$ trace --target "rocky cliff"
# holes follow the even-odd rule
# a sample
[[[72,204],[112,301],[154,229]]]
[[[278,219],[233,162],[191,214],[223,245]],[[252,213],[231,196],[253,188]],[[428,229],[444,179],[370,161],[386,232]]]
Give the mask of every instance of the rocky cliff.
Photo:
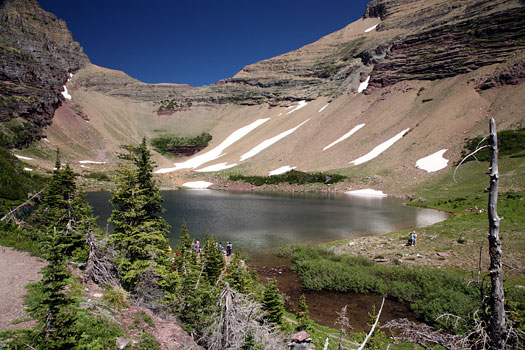
[[[64,21],[57,19],[54,15],[43,10],[35,0],[1,0],[0,5],[0,55],[2,59],[0,65],[0,142],[9,147],[18,147],[26,145],[41,137],[43,128],[49,125],[55,111],[64,99],[61,93],[71,73],[75,72],[89,62],[80,45],[74,41]]]

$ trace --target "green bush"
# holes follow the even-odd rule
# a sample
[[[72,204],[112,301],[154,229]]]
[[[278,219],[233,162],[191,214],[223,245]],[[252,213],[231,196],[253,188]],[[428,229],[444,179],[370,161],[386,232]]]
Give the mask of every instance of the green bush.
[[[104,291],[102,299],[110,306],[116,309],[122,309],[129,308],[129,304],[127,300],[128,293],[120,287],[110,287]]]
[[[269,176],[245,176],[240,174],[230,175],[230,180],[235,181],[244,181],[256,186],[260,186],[265,184],[269,184],[273,185],[283,183],[297,184],[320,183],[331,184],[339,182],[347,178],[346,176],[335,174],[331,174],[319,172],[315,173],[310,173],[292,170],[284,174]]]
[[[176,152],[178,148],[189,147],[206,147],[213,137],[208,133],[204,132],[199,135],[191,137],[187,137],[174,135],[162,135],[158,137],[154,138],[150,141],[152,147],[158,152],[164,154],[170,152]]]
[[[525,151],[525,128],[514,130],[504,130],[497,132],[499,156],[513,156],[515,157],[520,156],[521,152]],[[462,153],[462,157],[475,151],[478,146],[482,146],[487,144],[487,139],[482,142],[483,138],[479,136],[475,138],[468,140]],[[475,154],[476,158],[480,161],[490,161],[490,152],[489,148],[485,148]],[[472,160],[475,158],[470,158],[467,160]]]
[[[394,299],[410,303],[411,309],[421,317],[425,322],[442,326],[448,326],[440,321],[436,321],[436,317],[444,313],[451,313],[464,317],[481,306],[478,290],[473,285],[468,285],[466,279],[458,273],[430,268],[411,268],[400,266],[393,266],[376,264],[361,257],[356,257],[336,255],[320,248],[312,247],[303,247],[296,250],[291,257],[303,284],[309,290],[330,290],[365,294],[370,293],[384,294]]]

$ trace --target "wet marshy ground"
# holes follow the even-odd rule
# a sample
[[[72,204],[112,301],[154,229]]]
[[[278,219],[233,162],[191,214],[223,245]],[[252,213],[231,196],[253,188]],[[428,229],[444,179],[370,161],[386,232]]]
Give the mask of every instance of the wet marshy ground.
[[[297,312],[297,306],[301,293],[305,295],[311,318],[319,324],[335,328],[335,322],[342,308],[347,305],[347,315],[354,332],[369,331],[370,315],[378,312],[383,297],[373,294],[360,294],[330,291],[308,291],[303,288],[298,276],[292,269],[292,264],[289,259],[271,255],[265,256],[257,256],[250,259],[250,264],[256,268],[260,280],[264,283],[269,279],[276,279],[281,293],[286,294],[286,310],[293,313]],[[380,323],[384,324],[390,320],[400,318],[407,318],[414,321],[417,317],[411,312],[408,304],[386,299],[380,319]]]

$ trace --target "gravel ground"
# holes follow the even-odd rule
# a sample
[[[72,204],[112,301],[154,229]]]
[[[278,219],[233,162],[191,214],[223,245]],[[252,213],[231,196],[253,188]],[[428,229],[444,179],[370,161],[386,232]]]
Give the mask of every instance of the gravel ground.
[[[39,280],[41,277],[38,272],[44,266],[44,262],[39,261],[39,259],[24,252],[19,251],[6,247],[0,247],[0,330],[24,327],[28,323],[24,322],[13,325],[12,321],[28,318],[24,310],[23,297],[26,293],[25,287],[28,283]]]

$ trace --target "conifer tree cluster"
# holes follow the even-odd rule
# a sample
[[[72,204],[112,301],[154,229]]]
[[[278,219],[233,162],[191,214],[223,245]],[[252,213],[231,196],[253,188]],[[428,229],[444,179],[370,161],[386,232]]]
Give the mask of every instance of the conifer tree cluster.
[[[284,312],[284,301],[281,296],[277,286],[277,282],[274,278],[268,282],[265,288],[264,293],[263,304],[266,310],[268,320],[274,324],[279,325],[282,323],[282,319]]]

